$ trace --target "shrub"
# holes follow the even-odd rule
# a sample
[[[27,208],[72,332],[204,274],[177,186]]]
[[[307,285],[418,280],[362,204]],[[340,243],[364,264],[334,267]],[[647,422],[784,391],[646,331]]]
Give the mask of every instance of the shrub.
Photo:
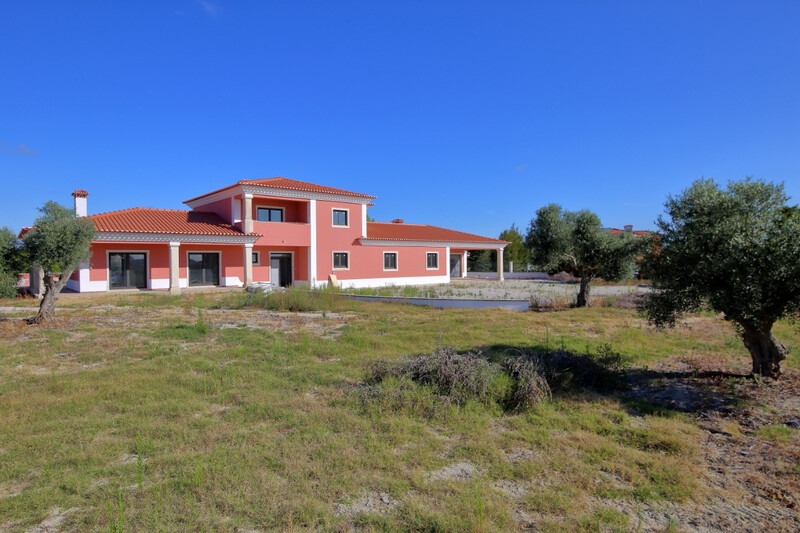
[[[17,276],[2,269],[0,269],[0,298],[15,298],[18,292],[17,287]]]
[[[508,411],[523,411],[540,402],[551,400],[553,391],[565,391],[578,388],[590,388],[598,390],[614,390],[623,388],[627,382],[621,358],[612,349],[610,345],[605,345],[594,355],[579,355],[564,351],[524,353],[505,358],[501,364],[490,362],[478,353],[459,354],[450,348],[437,349],[434,353],[403,359],[397,362],[379,360],[372,363],[365,386],[359,389],[363,403],[391,409],[405,408],[409,412],[431,414],[442,406],[463,405],[471,399],[489,405],[494,404]],[[440,405],[431,404],[438,396]]]
[[[531,297],[529,303],[529,309],[536,311],[548,310],[553,309],[554,305],[554,301],[549,295],[540,293],[534,293]]]
[[[566,283],[579,283],[580,279],[569,273],[563,271],[552,275],[548,276],[548,280]]]
[[[541,373],[537,362],[530,358],[522,356],[510,358],[504,361],[503,368],[511,377],[514,384],[511,393],[507,399],[506,408],[513,411],[525,410],[542,401],[549,401],[552,396],[550,385]]]
[[[490,362],[474,353],[460,354],[449,348],[440,348],[432,354],[406,359],[394,364],[380,361],[373,364],[370,381],[376,384],[389,377],[409,379],[417,383],[434,387],[439,394],[450,397],[459,405],[472,398],[487,403],[491,398],[493,391],[492,383],[501,371],[500,366]]]

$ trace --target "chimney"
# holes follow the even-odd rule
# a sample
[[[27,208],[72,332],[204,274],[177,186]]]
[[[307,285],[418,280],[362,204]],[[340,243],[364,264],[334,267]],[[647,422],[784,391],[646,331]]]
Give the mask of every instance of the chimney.
[[[392,222],[394,224],[403,224],[405,220],[397,218],[399,219],[393,219]]]
[[[87,198],[89,193],[87,191],[78,189],[78,190],[73,191],[72,195],[74,198],[74,209],[76,217],[83,217],[87,216],[88,212],[87,207]]]
[[[624,231],[627,233],[632,233],[633,229],[633,225],[629,225],[624,225]]]

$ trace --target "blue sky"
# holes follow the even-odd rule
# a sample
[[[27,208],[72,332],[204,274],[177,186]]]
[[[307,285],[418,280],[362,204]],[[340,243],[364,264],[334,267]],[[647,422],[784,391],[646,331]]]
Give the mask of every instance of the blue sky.
[[[240,180],[284,176],[376,195],[373,218],[434,224],[493,237],[513,223],[525,229],[538,207],[554,201],[569,209],[589,208],[598,213],[606,226],[652,228],[668,194],[676,194],[702,175],[724,181],[750,176],[784,182],[795,204],[800,195],[800,2],[675,1],[495,2],[440,1],[364,2],[248,2],[166,0],[149,2],[5,2],[0,8],[0,167],[0,224],[18,229],[36,217],[36,207],[51,199],[71,206],[71,190],[88,189],[90,214],[136,206],[182,208],[181,201]]]

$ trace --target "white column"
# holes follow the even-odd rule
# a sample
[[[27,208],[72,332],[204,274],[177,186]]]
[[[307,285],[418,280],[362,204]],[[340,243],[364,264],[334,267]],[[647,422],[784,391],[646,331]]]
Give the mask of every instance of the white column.
[[[367,236],[367,205],[363,204],[362,205],[362,218],[361,216],[362,222],[362,238],[366,238]]]
[[[253,243],[245,243],[244,246],[244,286],[246,287],[252,285],[253,281],[253,264],[252,259],[253,247]]]
[[[243,231],[245,234],[249,234],[253,233],[253,222],[252,203],[253,195],[248,193],[243,195],[244,197],[244,208],[243,219],[244,217]]]
[[[308,269],[309,287],[313,289],[316,285],[317,275],[317,207],[316,200],[310,200],[309,205],[310,242],[308,254]]]
[[[461,277],[466,279],[467,275],[467,267],[468,251],[463,252],[462,262]]]
[[[504,280],[503,269],[503,248],[497,248],[497,278],[500,282]]]
[[[170,276],[169,289],[171,293],[180,293],[179,280],[179,252],[180,242],[169,242],[170,253],[169,254],[169,272]]]
[[[451,276],[451,267],[450,258],[451,248],[446,246],[445,251],[445,260],[446,270],[448,277],[448,283]]]

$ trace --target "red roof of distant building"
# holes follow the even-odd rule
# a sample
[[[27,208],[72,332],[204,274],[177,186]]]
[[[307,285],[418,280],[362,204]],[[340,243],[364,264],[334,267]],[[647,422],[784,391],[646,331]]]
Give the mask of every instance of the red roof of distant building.
[[[272,178],[251,180],[241,180],[234,184],[187,200],[184,203],[190,202],[238,185],[247,185],[268,188],[299,191],[303,192],[344,196],[373,199],[374,196],[344,190],[281,177],[276,177]]]
[[[367,240],[421,241],[465,243],[506,244],[506,241],[428,225],[396,223],[367,222]]]
[[[137,207],[123,210],[94,215],[87,217],[93,221],[98,232],[131,233],[175,234],[211,235],[218,236],[243,236],[243,233],[214,213],[191,211],[144,208]]]
[[[624,230],[617,228],[608,228],[605,230],[614,235],[620,235],[624,233],[629,233]],[[646,230],[637,230],[629,232],[635,236],[645,236],[650,234],[653,232]]]

